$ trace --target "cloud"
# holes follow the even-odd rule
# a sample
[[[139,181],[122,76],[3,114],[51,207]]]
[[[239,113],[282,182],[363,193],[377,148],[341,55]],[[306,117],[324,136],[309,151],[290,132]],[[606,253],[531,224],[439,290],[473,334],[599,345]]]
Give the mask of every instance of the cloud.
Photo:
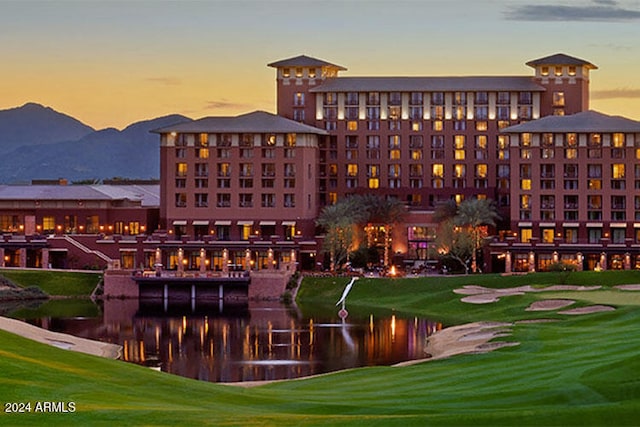
[[[594,100],[619,99],[622,98],[629,99],[633,99],[640,98],[640,88],[618,88],[614,89],[602,90],[591,91],[591,99]]]
[[[208,101],[204,109],[208,110],[223,109],[235,109],[246,108],[250,106],[249,104],[233,102],[228,100],[229,99],[221,98],[223,99],[217,100]]]
[[[175,77],[151,77],[145,79],[146,81],[163,85],[174,86],[181,85],[181,80]]]
[[[525,5],[512,7],[504,12],[504,16],[508,20],[523,21],[538,21],[561,22],[580,21],[603,22],[631,22],[640,20],[640,10],[633,10],[620,7],[616,1],[608,0],[595,0],[592,5],[575,6],[555,5]]]

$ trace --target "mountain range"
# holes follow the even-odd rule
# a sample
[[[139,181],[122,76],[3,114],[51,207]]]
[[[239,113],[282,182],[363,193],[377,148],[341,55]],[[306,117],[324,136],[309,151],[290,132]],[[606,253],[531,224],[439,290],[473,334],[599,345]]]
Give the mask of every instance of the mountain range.
[[[70,182],[92,180],[97,181],[116,177],[124,179],[159,179],[159,136],[149,131],[192,119],[181,115],[171,115],[134,123],[122,130],[111,128],[96,130],[72,117],[36,103],[28,103],[23,106],[0,111],[0,148],[5,154],[0,157],[0,184],[29,183],[33,180],[66,179]]]

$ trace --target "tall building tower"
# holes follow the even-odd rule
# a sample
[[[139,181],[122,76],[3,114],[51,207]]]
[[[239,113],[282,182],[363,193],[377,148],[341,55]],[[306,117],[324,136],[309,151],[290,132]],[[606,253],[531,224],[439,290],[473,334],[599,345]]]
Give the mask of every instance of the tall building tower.
[[[303,55],[267,64],[269,66],[277,69],[277,114],[296,121],[314,125],[316,116],[316,108],[315,95],[309,90],[321,84],[327,79],[337,77],[339,71],[346,71],[344,67]]]
[[[584,60],[563,54],[557,54],[527,62],[526,65],[530,66],[535,69],[535,76],[534,81],[548,90],[542,94],[540,109],[540,117],[551,115],[570,115],[589,110],[589,71],[598,67]]]

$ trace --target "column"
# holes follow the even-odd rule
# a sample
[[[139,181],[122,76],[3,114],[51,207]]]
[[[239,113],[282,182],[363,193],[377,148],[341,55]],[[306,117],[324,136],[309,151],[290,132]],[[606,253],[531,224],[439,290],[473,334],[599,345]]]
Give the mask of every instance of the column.
[[[201,273],[205,273],[206,271],[207,266],[206,265],[206,252],[204,248],[201,248],[200,251],[200,263],[199,270]]]
[[[222,271],[224,275],[228,274],[229,270],[228,264],[229,258],[229,253],[227,249],[224,249],[223,252],[222,267]]]
[[[273,249],[269,248],[268,253],[267,269],[273,269],[275,261],[274,260],[274,253]]]
[[[624,269],[626,270],[630,270],[631,268],[631,256],[629,252],[625,253],[624,264]]]
[[[179,248],[178,252],[177,269],[177,276],[180,277],[184,276],[184,252],[182,248]]]
[[[505,257],[505,273],[511,273],[512,271],[512,253],[509,251],[507,251]]]
[[[251,258],[251,251],[250,249],[246,249],[245,252],[245,270],[248,271],[252,269],[251,267],[251,263],[252,259]]]
[[[577,271],[583,271],[584,267],[583,263],[584,261],[583,253],[579,252],[576,254],[577,266]]]
[[[535,266],[535,254],[532,250],[530,253],[529,251],[529,262],[528,271],[530,272],[534,272],[536,271]]]
[[[22,249],[18,249],[19,253],[19,265],[21,268],[25,268],[27,263],[27,249],[25,248],[20,248]]]
[[[0,248],[0,267],[4,267],[6,266],[5,259],[5,250],[4,248]]]
[[[42,267],[40,267],[44,269],[48,269],[50,268],[49,259],[50,254],[48,248],[43,248],[41,251],[41,259]]]

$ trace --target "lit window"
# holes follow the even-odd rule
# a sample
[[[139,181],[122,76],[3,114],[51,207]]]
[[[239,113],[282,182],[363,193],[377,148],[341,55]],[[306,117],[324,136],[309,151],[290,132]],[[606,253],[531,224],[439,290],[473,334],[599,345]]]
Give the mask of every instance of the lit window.
[[[357,176],[358,172],[358,165],[356,164],[348,164],[347,167],[347,176],[353,177]]]
[[[544,76],[548,76],[549,74],[549,68],[548,66],[545,66],[541,67],[541,75]]]
[[[520,231],[520,239],[521,243],[529,243],[532,237],[532,229],[530,228],[521,228]]]
[[[524,190],[531,190],[531,179],[521,179],[521,189]]]
[[[444,165],[442,164],[433,164],[432,167],[432,176],[435,177],[440,177],[440,178],[444,176]]]
[[[568,69],[568,74],[571,76],[575,76],[576,74],[576,66],[569,66]]]
[[[352,131],[357,131],[358,127],[358,125],[357,121],[348,121],[347,124],[347,130]]]
[[[368,188],[372,189],[376,189],[379,188],[379,179],[377,178],[369,178],[368,181]]]
[[[555,76],[561,76],[563,73],[563,67],[561,66],[555,66],[554,68],[554,72]]]
[[[564,92],[554,92],[553,95],[553,106],[556,107],[564,107],[565,105],[565,97]]]
[[[488,167],[487,164],[478,164],[475,166],[476,170],[476,177],[481,178],[486,178],[487,176]]]
[[[625,165],[623,164],[612,164],[612,178],[615,179],[624,179],[625,177]]]

